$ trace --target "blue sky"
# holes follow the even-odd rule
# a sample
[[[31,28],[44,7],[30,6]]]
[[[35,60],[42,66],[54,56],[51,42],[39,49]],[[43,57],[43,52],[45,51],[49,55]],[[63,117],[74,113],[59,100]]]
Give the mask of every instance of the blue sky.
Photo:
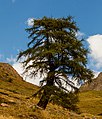
[[[97,72],[101,71],[102,67],[101,62],[102,55],[101,50],[101,48],[99,52],[99,49],[102,45],[99,45],[102,41],[102,0],[0,0],[0,61],[3,62],[7,62],[11,63],[11,61],[15,62],[15,59],[19,51],[19,50],[23,50],[26,49],[27,41],[28,43],[27,35],[29,35],[25,32],[25,28],[27,28],[27,22],[28,18],[42,18],[43,16],[54,17],[65,17],[70,15],[73,16],[76,23],[79,28],[81,33],[84,34],[85,39],[88,39],[89,47],[91,50],[91,56],[90,54],[91,61],[89,61],[89,67]],[[96,44],[95,48],[94,44]],[[100,60],[97,59],[100,58]]]

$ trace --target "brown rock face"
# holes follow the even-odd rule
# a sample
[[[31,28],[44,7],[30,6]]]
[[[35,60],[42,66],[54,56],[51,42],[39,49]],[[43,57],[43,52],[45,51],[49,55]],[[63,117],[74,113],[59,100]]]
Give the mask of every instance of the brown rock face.
[[[102,90],[102,71],[98,76],[97,78],[93,79],[94,80],[90,83],[87,83],[83,85],[80,89],[80,91],[85,91],[94,90],[98,91]]]

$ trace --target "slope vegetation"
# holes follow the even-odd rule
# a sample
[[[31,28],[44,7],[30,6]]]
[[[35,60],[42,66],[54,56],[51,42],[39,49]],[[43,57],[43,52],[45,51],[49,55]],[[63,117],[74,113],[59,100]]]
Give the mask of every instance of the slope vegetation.
[[[43,110],[37,107],[36,105],[38,101],[38,99],[34,97],[28,98],[29,97],[39,90],[39,87],[36,86],[29,83],[25,82],[13,68],[8,64],[4,63],[0,63],[0,119],[84,119],[88,118],[91,119],[95,117],[98,119],[101,119],[101,111],[97,112],[95,110],[91,110],[94,107],[91,107],[91,104],[87,105],[85,103],[90,102],[93,96],[93,95],[90,94],[93,92],[80,93],[79,98],[80,96],[80,102],[78,105],[81,110],[81,114],[77,114],[73,112],[69,112],[68,110],[64,109],[61,107],[56,105],[48,104],[47,109],[45,110]],[[97,105],[101,105],[102,106],[101,100],[102,98],[101,91],[100,94],[96,93],[94,94],[97,96],[93,99],[97,102]],[[100,99],[100,103],[99,101]],[[84,106],[86,105],[86,107]],[[86,102],[85,101],[86,99]],[[89,109],[90,108],[90,111]]]
[[[100,73],[97,78],[93,79],[91,83],[87,83],[80,88],[79,98],[80,97],[79,107],[81,111],[81,112],[88,113],[96,115],[98,115],[102,116],[102,73]]]

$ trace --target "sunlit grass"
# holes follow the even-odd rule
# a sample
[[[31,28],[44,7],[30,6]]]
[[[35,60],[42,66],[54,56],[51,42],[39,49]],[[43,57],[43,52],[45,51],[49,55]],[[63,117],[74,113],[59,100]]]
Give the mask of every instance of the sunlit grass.
[[[102,91],[89,91],[87,92],[83,92],[79,94],[79,97],[80,101],[78,105],[80,109],[81,112],[93,114],[94,115],[98,115],[102,113]]]
[[[74,112],[70,112],[67,110],[62,108],[62,107],[49,103],[45,111],[36,107],[37,102],[38,104],[39,99],[34,97],[32,97],[29,99],[26,98],[29,97],[39,90],[39,87],[36,86],[26,82],[22,80],[22,78],[14,72],[12,68],[10,68],[7,72],[6,68],[7,69],[10,67],[7,65],[6,64],[4,69],[4,63],[3,66],[3,70],[1,64],[0,65],[0,71],[3,71],[1,72],[0,73],[0,105],[1,103],[5,103],[9,106],[6,107],[0,106],[0,119],[28,119],[32,118],[39,119],[82,119],[87,118],[91,119],[95,117],[97,117],[97,119],[101,119],[102,116],[98,117],[97,115],[102,113],[102,91],[95,91],[83,92],[79,94],[79,98],[80,102],[79,101],[78,106],[80,109],[81,114],[77,114]],[[4,77],[2,76],[7,76],[9,75],[9,77],[13,77],[12,80],[8,80],[8,77]],[[9,70],[9,74],[8,73]],[[16,77],[14,76],[16,75]]]

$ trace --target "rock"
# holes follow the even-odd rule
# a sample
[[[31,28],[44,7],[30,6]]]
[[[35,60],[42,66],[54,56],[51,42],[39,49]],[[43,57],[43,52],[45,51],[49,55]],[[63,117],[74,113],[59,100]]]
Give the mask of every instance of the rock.
[[[91,83],[87,83],[87,82],[82,86],[81,86],[80,90],[81,92],[85,91],[89,91],[93,90],[98,91],[102,91],[102,71],[98,76],[99,77],[95,77],[97,78],[93,79]]]
[[[0,105],[3,107],[8,107],[9,105],[5,103],[1,103]]]

